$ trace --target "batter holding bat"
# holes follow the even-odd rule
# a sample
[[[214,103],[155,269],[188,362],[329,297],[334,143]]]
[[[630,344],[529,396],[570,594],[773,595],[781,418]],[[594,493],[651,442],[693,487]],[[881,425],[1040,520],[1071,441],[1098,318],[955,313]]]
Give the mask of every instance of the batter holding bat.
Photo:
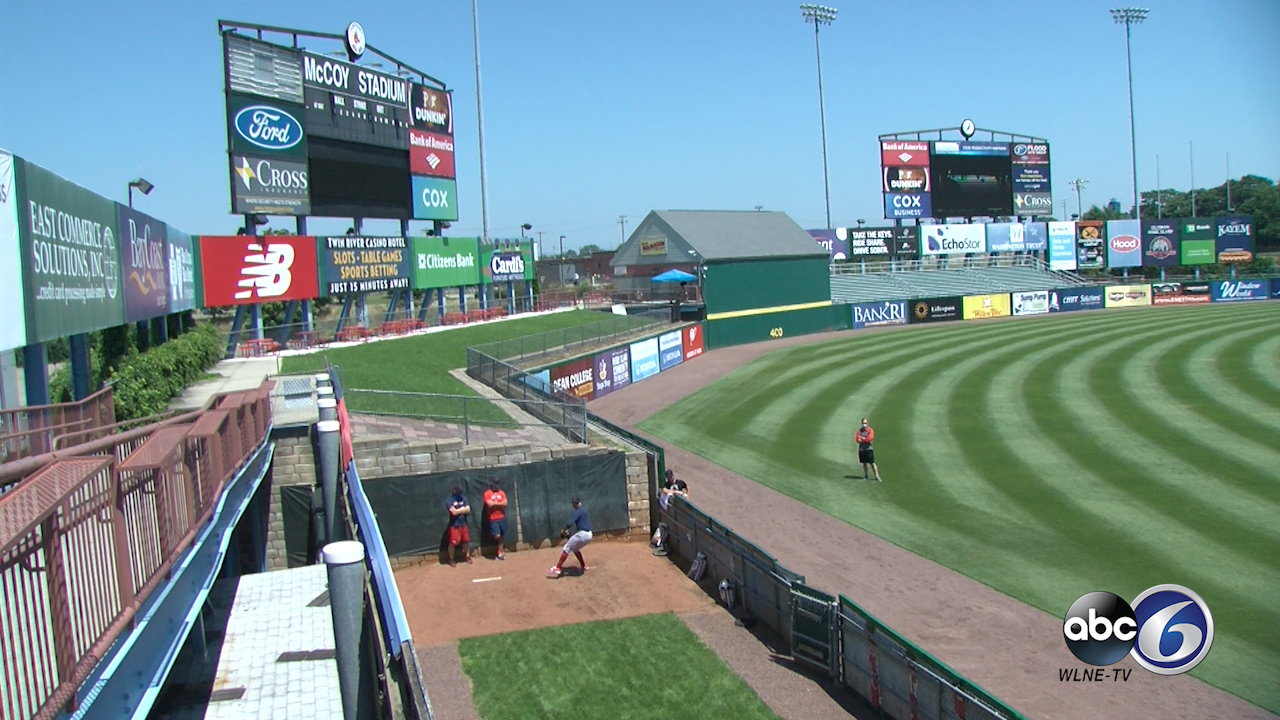
[[[572,497],[571,504],[574,509],[566,525],[560,532],[560,536],[567,539],[557,564],[548,570],[548,575],[553,578],[559,577],[563,571],[563,566],[568,557],[569,553],[573,553],[580,564],[583,574],[588,570],[580,550],[592,540],[591,524],[587,510],[582,505],[581,500],[577,497]]]

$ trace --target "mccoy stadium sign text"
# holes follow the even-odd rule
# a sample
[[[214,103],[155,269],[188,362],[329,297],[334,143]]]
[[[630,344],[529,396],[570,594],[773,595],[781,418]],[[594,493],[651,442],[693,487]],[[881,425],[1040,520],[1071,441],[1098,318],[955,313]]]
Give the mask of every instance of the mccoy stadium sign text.
[[[308,84],[333,90],[344,94],[360,96],[408,107],[407,80],[368,71],[352,65],[306,54],[304,54],[304,81]],[[354,84],[352,81],[353,69],[355,78]]]

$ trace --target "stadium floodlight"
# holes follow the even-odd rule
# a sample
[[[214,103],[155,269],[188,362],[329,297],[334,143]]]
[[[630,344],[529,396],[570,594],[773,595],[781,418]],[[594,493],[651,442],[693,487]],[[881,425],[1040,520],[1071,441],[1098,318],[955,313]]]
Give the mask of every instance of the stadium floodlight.
[[[1077,193],[1077,215],[1082,216],[1081,191],[1088,186],[1089,180],[1082,178],[1079,178],[1068,181],[1068,186]]]
[[[1136,165],[1136,138],[1134,114],[1131,54],[1130,47],[1131,29],[1132,25],[1141,23],[1146,19],[1150,10],[1146,8],[1124,7],[1111,9],[1110,12],[1116,24],[1123,24],[1125,28],[1126,51],[1128,78],[1129,108],[1131,131],[1131,162],[1133,178],[1134,212],[1134,219],[1140,219],[1140,203]]]
[[[154,188],[154,185],[145,179],[139,177],[129,182],[128,187],[128,199],[129,207],[133,208],[133,190],[137,189],[145,195],[149,195]]]
[[[824,191],[826,218],[826,228],[831,228],[828,167],[825,131],[825,111],[823,94],[819,36],[819,26],[833,24],[839,9],[826,6],[809,4],[802,4],[800,7],[804,21],[813,23],[815,30],[815,48],[817,60],[819,98],[820,102],[820,115],[824,177]]]
[[[533,226],[529,223],[523,223],[520,227],[522,240],[525,236],[525,232],[532,229]]]

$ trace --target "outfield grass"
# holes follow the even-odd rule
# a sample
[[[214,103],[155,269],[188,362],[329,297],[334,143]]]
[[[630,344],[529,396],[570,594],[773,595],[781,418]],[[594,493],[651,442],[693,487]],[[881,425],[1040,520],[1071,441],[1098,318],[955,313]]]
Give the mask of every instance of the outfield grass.
[[[745,683],[672,614],[662,614],[615,621],[585,623],[459,641],[463,671],[472,679],[474,705],[483,720],[579,720],[627,718],[633,720],[703,720],[707,718],[762,719],[778,718]]]
[[[1192,673],[1273,712],[1280,712],[1280,390],[1280,301],[1068,314],[1010,322],[970,323],[862,334],[819,345],[775,351],[643,422],[641,428],[1059,617],[1084,592],[1107,589],[1131,600],[1147,586],[1182,583],[1203,596],[1215,619],[1213,650]],[[852,435],[861,416],[871,417],[884,485],[849,481],[857,460]]]
[[[326,350],[284,358],[281,371],[286,374],[315,372],[324,369],[325,361],[341,366],[344,387],[409,392],[477,396],[472,389],[449,374],[450,370],[466,366],[466,347],[608,321],[614,316],[596,311],[576,310],[461,327],[443,331]],[[346,400],[351,411],[375,411],[425,417],[446,417],[461,416],[461,401],[440,399],[380,397],[355,393]],[[479,424],[499,424],[511,421],[502,410],[488,402],[467,402],[467,413],[470,421]]]

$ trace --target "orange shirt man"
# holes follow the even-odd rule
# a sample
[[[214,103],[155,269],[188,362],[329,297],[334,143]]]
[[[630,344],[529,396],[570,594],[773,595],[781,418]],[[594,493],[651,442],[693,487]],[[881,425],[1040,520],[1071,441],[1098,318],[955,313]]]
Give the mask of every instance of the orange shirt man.
[[[869,480],[868,465],[874,472],[874,479],[878,482],[882,482],[875,462],[873,446],[874,432],[869,423],[867,418],[863,418],[860,427],[855,434],[855,440],[858,445],[858,458],[864,473],[864,481]]]
[[[505,492],[501,490],[499,479],[491,479],[490,488],[483,496],[486,522],[487,522],[490,534],[494,539],[496,548],[496,560],[504,560],[503,547],[503,539],[507,532],[507,522],[505,516],[505,512],[508,502]]]

